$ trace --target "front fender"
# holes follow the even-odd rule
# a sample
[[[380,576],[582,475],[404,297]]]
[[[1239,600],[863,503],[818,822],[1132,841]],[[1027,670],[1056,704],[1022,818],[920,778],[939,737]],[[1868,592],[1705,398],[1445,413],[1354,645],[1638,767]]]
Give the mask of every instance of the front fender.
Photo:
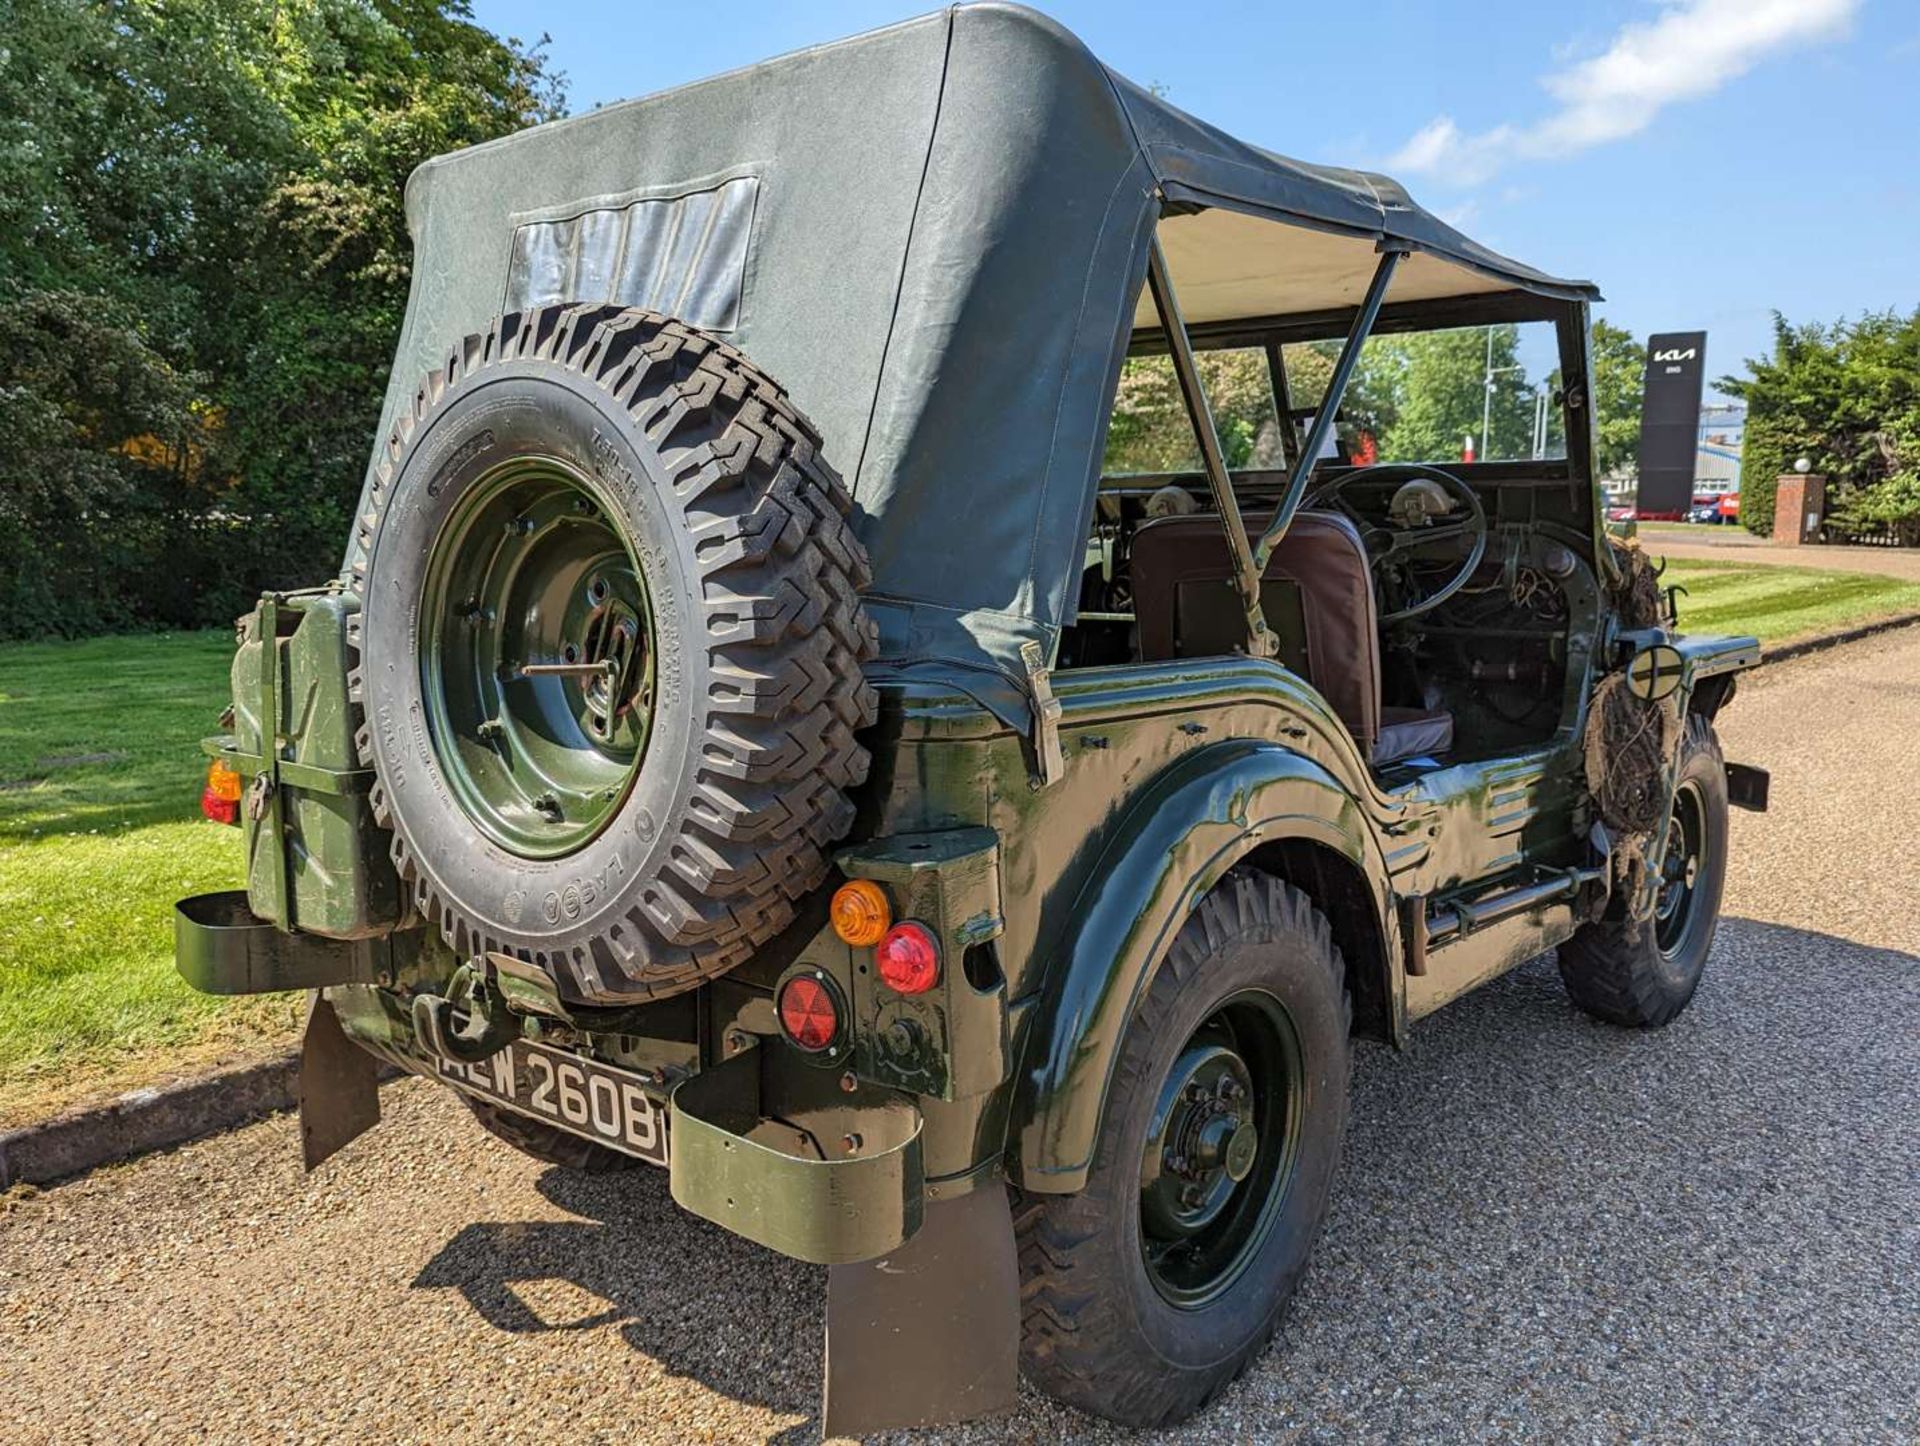
[[[1019,1132],[1019,1176],[1024,1187],[1046,1192],[1077,1191],[1085,1182],[1124,1030],[1178,928],[1200,900],[1236,862],[1259,845],[1289,838],[1305,838],[1333,848],[1361,868],[1383,922],[1388,891],[1384,862],[1359,804],[1326,769],[1308,757],[1267,742],[1240,739],[1197,750],[1164,770],[1136,795],[1052,949],[1039,996],[1025,1021],[1012,1118]]]

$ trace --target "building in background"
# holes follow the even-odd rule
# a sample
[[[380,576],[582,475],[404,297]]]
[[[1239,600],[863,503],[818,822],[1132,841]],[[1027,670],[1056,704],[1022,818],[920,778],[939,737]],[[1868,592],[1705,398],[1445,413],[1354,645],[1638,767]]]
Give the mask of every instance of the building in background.
[[[1694,493],[1696,497],[1717,497],[1738,490],[1746,410],[1744,403],[1717,403],[1701,407],[1695,465]]]
[[[1745,403],[1721,401],[1698,405],[1692,466],[1691,502],[1734,497],[1738,492],[1742,450],[1747,413]],[[1635,508],[1640,490],[1639,467],[1632,463],[1600,479],[1605,500],[1610,508]]]

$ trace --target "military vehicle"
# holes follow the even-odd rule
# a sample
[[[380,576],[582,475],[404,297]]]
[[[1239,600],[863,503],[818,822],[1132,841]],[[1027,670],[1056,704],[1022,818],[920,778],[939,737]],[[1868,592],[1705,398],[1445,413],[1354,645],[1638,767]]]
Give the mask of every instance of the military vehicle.
[[[1061,1401],[1125,1423],[1176,1422],[1203,1407],[1262,1350],[1307,1267],[1342,1145],[1353,1040],[1405,1046],[1423,1015],[1550,948],[1578,1006],[1620,1026],[1661,1026],[1694,994],[1716,925],[1731,802],[1764,805],[1765,774],[1723,762],[1711,723],[1759,652],[1753,639],[1684,637],[1646,559],[1608,537],[1595,484],[1588,283],[1556,279],[1477,245],[1381,176],[1301,164],[1233,139],[1111,72],[1055,23],[1019,7],[970,5],[429,161],[407,188],[416,265],[384,419],[340,572],[322,587],[267,595],[240,624],[230,715],[211,750],[206,810],[238,825],[249,887],[180,903],[178,968],[205,991],[312,990],[300,1106],[310,1166],[374,1122],[382,1066],[458,1090],[484,1128],[538,1159],[582,1171],[663,1166],[678,1206],[828,1272],[825,1429],[838,1432],[980,1415],[1011,1403],[1017,1366]],[[1407,457],[1358,390],[1369,351],[1470,330],[1472,410],[1493,413],[1509,335],[1541,337],[1549,386],[1526,393],[1536,456]],[[1117,392],[1158,381],[1180,439],[1159,467],[1107,468]],[[1255,441],[1216,425],[1207,379],[1232,358],[1256,366],[1269,416]]]

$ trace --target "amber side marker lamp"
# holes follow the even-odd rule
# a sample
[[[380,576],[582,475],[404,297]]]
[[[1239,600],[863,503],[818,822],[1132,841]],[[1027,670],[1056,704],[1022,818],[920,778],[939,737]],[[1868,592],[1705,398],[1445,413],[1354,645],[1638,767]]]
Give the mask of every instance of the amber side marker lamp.
[[[871,947],[880,943],[891,925],[891,907],[885,891],[871,880],[857,879],[844,884],[834,892],[830,905],[830,918],[835,933],[846,944],[856,947]]]

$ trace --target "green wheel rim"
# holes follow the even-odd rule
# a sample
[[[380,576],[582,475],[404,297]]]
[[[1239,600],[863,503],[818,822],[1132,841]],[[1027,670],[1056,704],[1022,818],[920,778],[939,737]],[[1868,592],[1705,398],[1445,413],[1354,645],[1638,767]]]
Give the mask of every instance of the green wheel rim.
[[[1706,815],[1704,798],[1696,782],[1687,779],[1677,790],[1668,829],[1655,908],[1655,933],[1661,955],[1671,959],[1684,951],[1700,911],[1695,905],[1700,878],[1706,864]]]
[[[1193,1031],[1165,1079],[1148,1126],[1141,1162],[1140,1239],[1148,1276],[1164,1299],[1183,1309],[1200,1309],[1230,1288],[1271,1237],[1298,1166],[1305,1111],[1305,1066],[1298,1034],[1284,1005],[1264,991],[1247,991],[1226,1001]]]
[[[447,518],[432,546],[422,598],[420,670],[431,747],[458,804],[489,839],[519,857],[550,858],[571,854],[601,833],[618,811],[641,767],[653,721],[656,638],[648,591],[632,549],[608,515],[605,497],[583,475],[554,457],[524,457],[495,468],[476,482]]]

